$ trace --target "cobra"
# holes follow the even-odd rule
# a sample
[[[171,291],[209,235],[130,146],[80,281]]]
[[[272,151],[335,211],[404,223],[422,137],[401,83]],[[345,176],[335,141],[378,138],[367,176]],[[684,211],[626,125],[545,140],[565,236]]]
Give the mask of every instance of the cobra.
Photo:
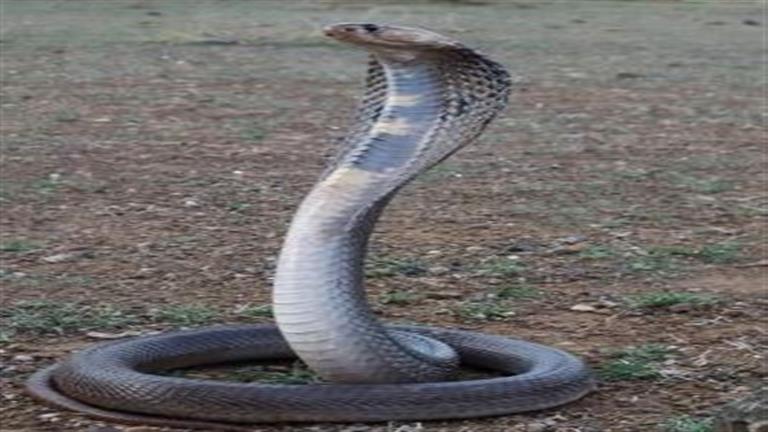
[[[386,325],[377,320],[365,299],[363,265],[368,239],[382,210],[395,194],[412,179],[475,139],[506,104],[510,86],[508,74],[502,66],[459,42],[427,30],[393,26],[345,23],[326,27],[325,34],[339,41],[363,48],[371,54],[365,94],[355,120],[336,157],[301,204],[288,231],[277,266],[273,292],[274,325],[219,327],[170,333],[97,345],[33,375],[26,385],[31,395],[54,405],[111,421],[215,430],[250,430],[243,424],[270,422],[326,422],[448,419],[509,414],[547,408],[577,400],[593,389],[593,378],[587,366],[577,358],[558,349],[516,339],[443,328]],[[298,357],[322,378],[324,383],[304,385],[246,384],[164,376],[152,372],[232,361],[288,359]],[[489,369],[498,375],[482,379],[458,380],[452,377],[461,365]]]

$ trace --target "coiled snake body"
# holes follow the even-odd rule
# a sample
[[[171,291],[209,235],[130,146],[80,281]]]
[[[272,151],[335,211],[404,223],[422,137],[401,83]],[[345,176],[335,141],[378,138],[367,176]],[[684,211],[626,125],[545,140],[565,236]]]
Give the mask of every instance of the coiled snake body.
[[[459,330],[410,326],[387,326],[377,322],[364,297],[362,269],[367,240],[381,211],[395,193],[413,178],[473,140],[506,104],[510,78],[501,66],[456,41],[422,29],[366,24],[337,24],[324,30],[332,38],[366,48],[371,54],[366,93],[353,126],[335,160],[302,203],[293,220],[280,255],[274,284],[273,305],[277,325],[221,327],[172,333],[98,345],[33,375],[27,386],[31,394],[49,403],[109,420],[208,429],[247,430],[239,423],[314,421],[371,421],[448,419],[505,414],[542,409],[576,400],[592,390],[593,382],[588,368],[578,359],[562,351],[529,342]],[[297,356],[329,383],[301,386],[218,382],[156,375],[149,372],[232,361],[293,358]],[[462,381],[449,379],[460,364],[499,371],[500,377]]]

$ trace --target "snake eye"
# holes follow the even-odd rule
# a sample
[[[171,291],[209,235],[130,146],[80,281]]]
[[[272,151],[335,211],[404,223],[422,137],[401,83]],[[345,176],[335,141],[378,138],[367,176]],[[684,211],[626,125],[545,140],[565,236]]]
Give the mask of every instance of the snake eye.
[[[377,25],[373,24],[363,24],[361,27],[366,31],[370,33],[376,32],[379,28]]]

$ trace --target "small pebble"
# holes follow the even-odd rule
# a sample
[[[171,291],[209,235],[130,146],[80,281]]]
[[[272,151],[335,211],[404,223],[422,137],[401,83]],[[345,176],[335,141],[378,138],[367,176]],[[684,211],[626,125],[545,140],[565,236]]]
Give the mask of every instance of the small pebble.
[[[541,422],[533,422],[535,423],[530,423],[526,424],[525,432],[546,432],[549,428],[550,427],[546,424]]]
[[[446,267],[440,266],[436,266],[434,267],[430,267],[428,270],[429,273],[435,275],[442,275],[446,274],[450,272],[450,269]]]
[[[593,306],[586,304],[577,304],[570,307],[570,310],[574,311],[585,312],[593,312],[598,311],[596,310],[598,309]]]
[[[75,253],[63,253],[49,256],[41,258],[42,261],[49,263],[58,263],[67,261],[77,257],[79,255]]]
[[[573,244],[585,241],[587,237],[583,235],[572,235],[559,239],[560,242],[568,244]]]
[[[23,362],[27,362],[34,361],[34,357],[30,355],[19,354],[19,355],[14,356],[13,359],[14,361]]]

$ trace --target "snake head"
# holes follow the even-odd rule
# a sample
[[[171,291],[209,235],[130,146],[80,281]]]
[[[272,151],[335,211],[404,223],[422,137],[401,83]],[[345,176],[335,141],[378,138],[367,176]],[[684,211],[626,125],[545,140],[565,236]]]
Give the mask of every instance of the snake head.
[[[452,49],[464,47],[460,43],[444,36],[424,29],[367,23],[341,23],[328,26],[324,28],[324,33],[328,36],[342,42],[358,45],[374,53],[381,52],[409,52]]]

